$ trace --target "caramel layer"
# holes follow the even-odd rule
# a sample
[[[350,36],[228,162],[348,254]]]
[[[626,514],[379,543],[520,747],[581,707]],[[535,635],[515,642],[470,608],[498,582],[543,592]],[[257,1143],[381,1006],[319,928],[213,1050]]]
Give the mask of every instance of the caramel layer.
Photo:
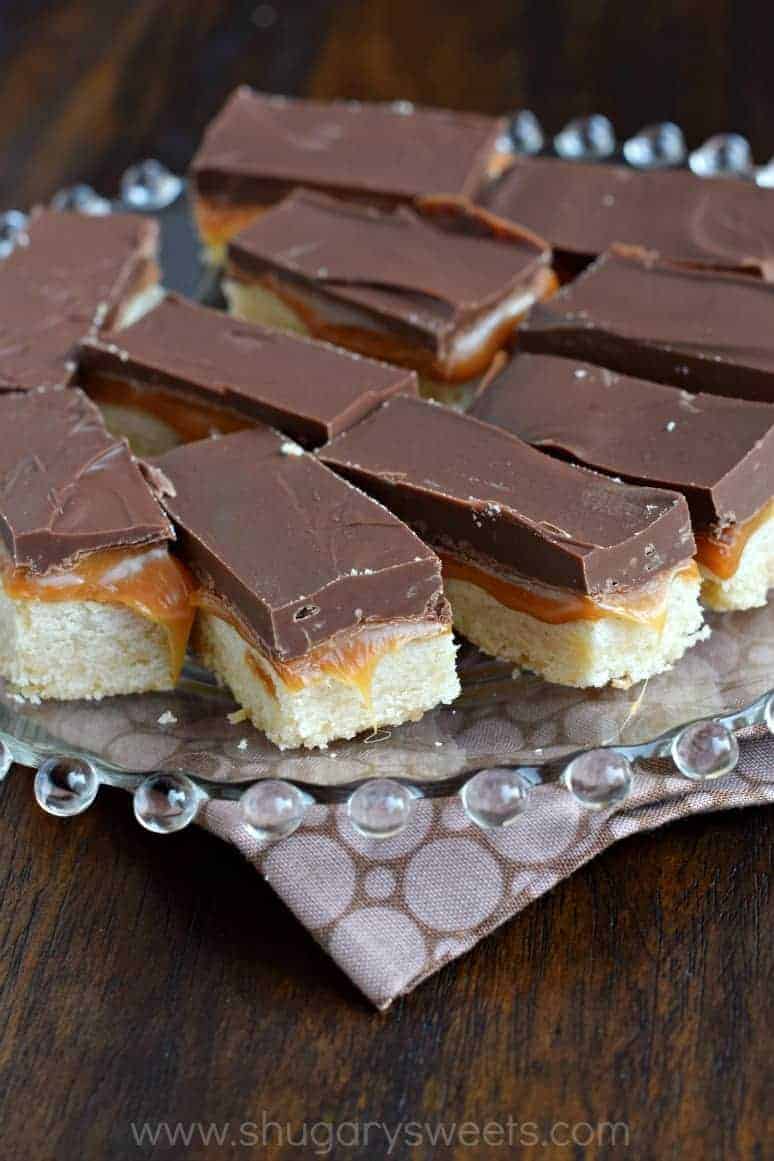
[[[257,203],[249,205],[228,205],[196,196],[193,200],[193,211],[199,235],[207,246],[223,246],[236,234],[244,228],[268,207]]]
[[[283,279],[268,275],[257,280],[258,284],[276,296],[299,320],[311,336],[362,355],[415,370],[423,377],[451,382],[461,382],[486,372],[498,352],[504,348],[529,308],[523,305],[510,311],[504,302],[491,313],[500,312],[500,317],[489,326],[484,316],[480,321],[481,341],[476,343],[464,342],[465,354],[453,352],[441,360],[432,352],[414,343],[403,341],[397,333],[332,320],[326,317],[301,294],[294,292]],[[556,292],[558,283],[552,269],[541,270],[534,281],[530,303],[548,298]],[[514,297],[523,300],[531,291],[526,287],[522,292],[514,291]],[[231,277],[241,277],[233,269]]]
[[[667,590],[672,579],[679,577],[686,580],[698,578],[698,568],[693,560],[629,593],[596,598],[567,591],[559,593],[540,592],[496,576],[474,565],[459,560],[445,553],[438,553],[442,561],[444,578],[462,580],[484,589],[502,605],[512,610],[529,615],[542,622],[556,625],[580,620],[597,621],[611,616],[660,630],[665,623]]]
[[[22,568],[8,568],[1,576],[6,595],[13,599],[51,602],[88,601],[126,606],[137,614],[162,626],[168,636],[170,655],[170,672],[176,681],[183,666],[187,643],[195,612],[192,602],[193,582],[186,568],[163,545],[132,550],[114,549],[92,553],[69,568],[39,575]]]
[[[365,627],[353,633],[318,646],[303,657],[289,662],[272,662],[287,687],[296,691],[327,676],[357,689],[365,705],[371,706],[373,676],[378,664],[384,657],[397,651],[410,642],[439,634],[438,625],[428,626],[411,625],[407,626],[390,625]]]
[[[146,412],[162,421],[180,436],[182,442],[190,442],[209,437],[214,432],[226,434],[253,426],[248,418],[229,408],[217,406],[194,400],[188,395],[172,392],[156,386],[148,387],[129,380],[124,380],[95,373],[88,373],[82,377],[82,386],[96,404],[116,405]]]
[[[245,661],[251,671],[260,681],[264,686],[269,696],[276,700],[277,696],[276,686],[272,678],[268,672],[257,659],[253,650],[248,647],[245,651]]]
[[[729,579],[736,573],[746,546],[751,536],[765,523],[774,517],[774,497],[750,518],[736,525],[731,526],[725,531],[717,536],[700,533],[696,533],[697,553],[697,560],[723,581]]]
[[[268,203],[229,203],[223,200],[194,193],[192,197],[192,209],[198,232],[204,243],[209,246],[218,247],[223,246],[276,200],[281,200],[282,192]],[[513,165],[514,158],[512,154],[494,149],[486,161],[485,180],[491,182],[500,177]],[[352,190],[341,196],[348,201],[362,201],[387,208],[395,205],[395,199]],[[285,189],[285,194],[294,186],[292,182]]]
[[[275,676],[293,693],[322,680],[326,676],[357,689],[365,705],[371,706],[373,676],[379,661],[413,641],[439,636],[449,630],[437,622],[369,625],[336,637],[313,648],[301,657],[286,661],[267,656],[248,638],[238,618],[228,610],[210,593],[200,589],[193,597],[194,604],[230,624],[246,643],[245,662],[264,685],[270,695],[276,698]]]

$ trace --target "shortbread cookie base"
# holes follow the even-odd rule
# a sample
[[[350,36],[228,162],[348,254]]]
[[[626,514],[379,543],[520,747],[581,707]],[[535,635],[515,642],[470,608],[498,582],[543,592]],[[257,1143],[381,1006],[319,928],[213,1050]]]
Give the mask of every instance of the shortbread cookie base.
[[[44,601],[9,598],[0,582],[0,673],[17,692],[28,697],[63,699],[99,699],[106,696],[168,690],[174,687],[170,671],[170,646],[163,627],[125,607],[88,601]]]
[[[225,265],[227,256],[228,241],[203,243],[200,250],[200,257],[203,265],[210,267],[216,270],[220,269]]]
[[[774,586],[774,514],[751,535],[741,555],[737,569],[730,578],[722,579],[704,565],[699,565],[703,581],[701,599],[706,606],[715,611],[729,611],[750,609],[763,606],[767,603],[768,593]]]
[[[666,618],[662,629],[613,616],[551,624],[506,607],[485,590],[469,581],[449,578],[444,581],[445,593],[451,604],[455,629],[485,652],[534,672],[554,683],[576,687],[601,687],[611,683],[623,688],[668,669],[694,644],[709,634],[709,629],[702,626],[702,612],[699,602],[700,582],[695,574],[687,578],[678,576],[672,580],[665,598],[667,602]]]
[[[261,284],[256,282],[247,283],[233,278],[223,278],[222,289],[228,305],[228,310],[231,315],[243,321],[258,324],[308,337],[311,333],[297,313],[292,309],[277,295]]]
[[[174,428],[158,417],[141,409],[122,404],[96,402],[109,433],[116,438],[126,438],[133,453],[140,458],[161,455],[184,442],[182,438]],[[181,400],[181,407],[185,406],[185,402]]]
[[[425,712],[438,704],[454,701],[460,689],[455,669],[455,647],[451,630],[409,642],[382,657],[373,670],[370,705],[357,687],[326,675],[298,690],[289,688],[268,660],[250,647],[230,624],[211,613],[199,612],[194,632],[194,647],[203,662],[227,684],[252,721],[280,749],[300,747],[323,748],[333,740],[350,738],[363,731],[420,719]],[[251,667],[257,664],[267,679],[263,682]]]

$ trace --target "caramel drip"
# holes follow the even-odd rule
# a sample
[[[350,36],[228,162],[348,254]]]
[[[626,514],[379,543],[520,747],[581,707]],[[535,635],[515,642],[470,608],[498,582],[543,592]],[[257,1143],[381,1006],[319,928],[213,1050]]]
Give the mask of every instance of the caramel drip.
[[[374,627],[362,629],[339,640],[332,640],[314,648],[304,657],[287,662],[273,661],[274,666],[286,687],[296,691],[319,680],[324,675],[357,689],[365,706],[371,705],[373,675],[377,665],[384,656],[395,651],[406,642],[406,635],[391,628]]]
[[[166,424],[186,443],[207,438],[214,432],[226,434],[252,426],[250,419],[228,408],[196,401],[183,393],[176,393],[155,386],[147,387],[134,382],[92,372],[83,377],[82,387],[97,404],[116,405],[142,411],[154,416]]]
[[[698,532],[695,537],[697,545],[697,561],[722,580],[730,579],[737,571],[742,555],[751,536],[770,519],[774,519],[774,497],[749,519],[731,527],[716,536]]]
[[[162,626],[169,642],[171,676],[176,681],[181,671],[195,611],[192,603],[193,581],[186,568],[161,545],[133,550],[112,549],[92,553],[68,568],[39,575],[24,568],[9,568],[2,573],[2,583],[7,594],[11,599],[35,600],[47,602],[88,601],[126,606],[135,613]]]
[[[245,651],[245,662],[253,674],[261,681],[270,697],[276,700],[277,696],[276,687],[274,682],[269,674],[257,659],[253,650],[248,648]]]
[[[282,301],[313,337],[372,358],[410,368],[425,377],[451,382],[465,381],[485,372],[496,355],[508,342],[527,309],[512,313],[506,311],[500,321],[489,329],[474,353],[463,357],[452,354],[443,359],[436,358],[432,352],[402,341],[397,334],[329,320],[275,276],[267,276],[258,280],[259,284]],[[542,300],[553,295],[559,286],[551,269],[541,270],[534,285],[534,301]]]
[[[448,631],[446,626],[437,622],[369,625],[339,635],[314,647],[302,656],[285,661],[266,655],[247,635],[237,616],[221,604],[217,597],[205,590],[199,590],[192,597],[194,605],[227,622],[242,638],[246,645],[245,660],[250,669],[263,683],[271,695],[276,697],[276,689],[272,674],[291,692],[297,692],[327,676],[357,689],[365,705],[371,706],[373,676],[380,660],[411,642],[440,635]]]
[[[260,662],[251,648],[245,649],[245,660],[254,675],[260,679],[271,696],[276,697],[276,686],[263,664],[270,664],[286,688],[296,693],[325,675],[357,689],[366,707],[371,707],[373,674],[378,663],[387,652],[393,651],[399,646],[396,642],[387,647],[377,648],[361,642],[351,642],[342,647],[333,647],[315,659],[305,658],[303,666],[297,663]]]
[[[353,687],[357,690],[365,706],[370,708],[372,701],[372,687],[375,670],[382,659],[413,641],[439,635],[439,628],[437,624],[423,626],[415,624],[406,626],[390,625],[365,627],[317,646],[302,657],[285,662],[272,659],[271,664],[287,688],[297,691],[320,680],[324,676]]]
[[[444,553],[438,553],[442,561],[444,578],[462,580],[484,589],[502,605],[514,611],[529,615],[547,624],[560,624],[583,620],[596,621],[612,616],[628,621],[653,627],[659,631],[663,628],[666,616],[666,596],[669,583],[676,577],[686,580],[698,578],[698,571],[695,562],[691,561],[629,593],[595,598],[566,590],[555,594],[541,593],[511,581],[507,581],[473,565],[459,560]]]

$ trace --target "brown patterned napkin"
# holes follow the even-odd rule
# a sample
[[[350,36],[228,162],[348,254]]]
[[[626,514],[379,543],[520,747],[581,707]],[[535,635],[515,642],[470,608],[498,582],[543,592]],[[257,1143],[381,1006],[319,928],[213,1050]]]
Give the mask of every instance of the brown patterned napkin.
[[[499,831],[483,831],[467,818],[457,797],[417,801],[409,827],[399,836],[385,840],[366,839],[351,827],[345,806],[311,806],[300,829],[280,842],[262,846],[242,824],[235,801],[210,801],[199,818],[207,829],[237,846],[351,979],[379,1009],[386,1009],[397,996],[404,994],[619,839],[691,814],[774,802],[774,740],[762,726],[742,732],[741,757],[735,772],[710,783],[693,783],[670,773],[669,761],[653,761],[638,765],[633,792],[622,806],[598,814],[582,809],[564,788],[554,783],[531,790],[527,811],[511,826]]]

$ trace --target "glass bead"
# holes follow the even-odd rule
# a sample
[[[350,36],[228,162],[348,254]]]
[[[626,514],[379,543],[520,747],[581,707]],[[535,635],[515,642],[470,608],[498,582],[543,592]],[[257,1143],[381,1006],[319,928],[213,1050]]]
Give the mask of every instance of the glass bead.
[[[633,167],[643,169],[653,169],[673,167],[684,163],[687,153],[685,138],[679,126],[672,122],[662,122],[645,127],[623,144],[624,159]]]
[[[748,141],[739,134],[730,133],[716,135],[710,138],[690,154],[688,161],[691,169],[698,177],[744,177],[751,173],[753,166],[752,152]]]
[[[59,190],[51,200],[51,208],[57,211],[65,211],[76,212],[92,216],[104,216],[110,213],[112,208],[110,201],[97,193],[91,186],[84,184],[79,184]]]
[[[597,160],[609,157],[616,151],[616,139],[613,125],[605,115],[593,114],[572,120],[554,137],[554,147],[559,156],[568,160]]]
[[[396,781],[389,779],[374,779],[363,784],[351,794],[347,804],[350,821],[356,830],[365,837],[374,838],[390,838],[404,830],[409,821],[415,796],[411,789]]]
[[[511,825],[527,807],[528,787],[518,769],[492,768],[477,773],[461,788],[460,795],[465,810],[471,820],[484,829],[494,829]]]
[[[765,705],[764,712],[764,720],[769,731],[774,735],[774,692],[768,699]]]
[[[134,812],[138,822],[146,829],[156,834],[165,834],[179,831],[190,825],[206,795],[187,775],[177,772],[159,772],[146,777],[134,792]]]
[[[17,210],[10,210],[0,214],[0,259],[7,257],[12,251],[25,237],[28,220],[27,215]]]
[[[531,110],[518,110],[509,117],[507,130],[506,141],[508,151],[523,155],[535,155],[541,152],[545,144],[545,135],[539,120]]]
[[[683,776],[694,780],[703,780],[716,778],[728,773],[736,766],[739,756],[739,749],[736,737],[725,725],[712,721],[705,721],[690,725],[681,730],[672,743],[671,751],[673,760],[678,769]]]
[[[125,206],[133,210],[158,211],[170,206],[179,196],[183,187],[182,179],[172,173],[161,163],[155,159],[147,159],[127,169],[121,179],[121,199]]]
[[[631,763],[624,755],[609,749],[595,749],[579,755],[569,763],[563,774],[563,782],[579,804],[590,810],[603,810],[611,808],[624,800],[631,791],[633,772]]]
[[[42,762],[36,772],[34,780],[34,794],[39,806],[47,813],[59,817],[71,817],[84,811],[93,803],[99,788],[99,778],[93,766],[87,760],[65,757],[51,757]]]
[[[259,840],[270,841],[285,837],[297,829],[304,817],[308,799],[298,788],[291,783],[282,780],[266,779],[255,783],[244,791],[240,799],[240,809],[245,825]]]

